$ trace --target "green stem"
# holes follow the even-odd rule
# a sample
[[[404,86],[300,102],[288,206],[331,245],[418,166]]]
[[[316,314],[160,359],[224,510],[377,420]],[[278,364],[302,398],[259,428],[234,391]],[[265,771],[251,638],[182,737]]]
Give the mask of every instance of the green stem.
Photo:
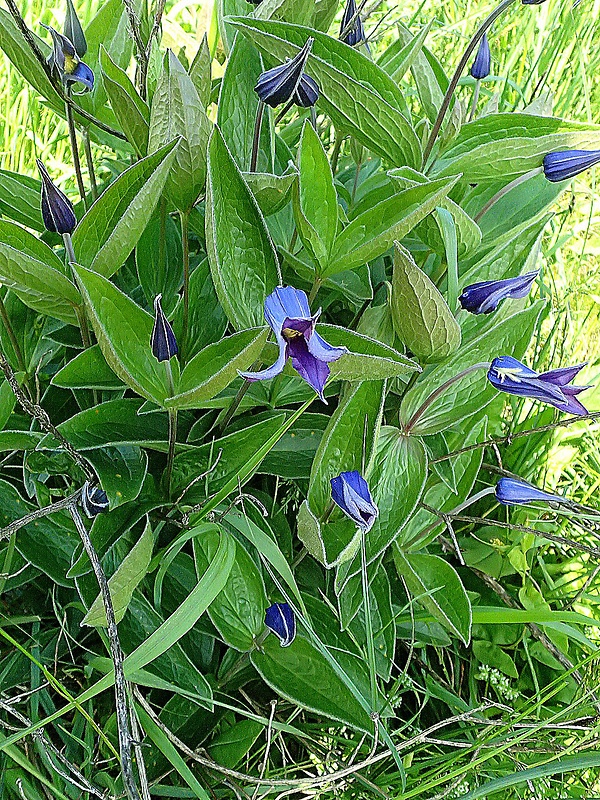
[[[531,170],[524,174],[516,178],[498,191],[483,207],[473,218],[476,223],[503,197],[515,188],[530,179],[539,174],[543,171],[543,167],[541,166]]]
[[[27,371],[22,351],[13,328],[7,311],[2,298],[0,296],[0,316],[10,340],[20,370],[27,375]]]
[[[473,93],[470,111],[468,118],[468,122],[471,122],[473,120],[476,110],[478,102],[480,91],[480,85],[481,81],[478,79],[476,81]]]
[[[84,348],[87,349],[91,347],[91,340],[85,311],[82,306],[75,306],[75,311],[80,329],[82,341]]]
[[[310,292],[309,299],[309,307],[313,303],[320,288],[322,284],[322,280],[320,276],[316,275]]]
[[[70,104],[66,102],[65,107],[72,155],[79,193],[85,209],[87,210],[86,193],[82,174],[77,141],[75,123],[74,124],[73,110]]]
[[[438,387],[435,391],[431,393],[413,415],[409,421],[405,426],[404,431],[408,435],[414,426],[436,399],[455,383],[471,373],[480,369],[489,369],[491,362],[479,362],[463,370]]]
[[[184,274],[183,291],[183,314],[182,337],[182,361],[186,361],[184,355],[187,349],[187,339],[189,319],[189,291],[190,269],[189,236],[189,210],[180,212],[181,231],[183,254],[183,270]]]
[[[495,21],[515,0],[502,0],[498,7],[486,18],[477,30],[467,47],[459,63],[451,80],[441,105],[424,152],[423,159],[423,166],[425,167],[439,133],[450,104],[451,100],[460,78],[470,58],[483,36]]]
[[[67,264],[70,265],[76,263],[76,259],[71,237],[70,233],[63,233],[62,236],[65,247],[65,250],[67,258]]]
[[[165,483],[169,498],[171,494],[171,480],[173,464],[175,453],[175,448],[177,432],[177,409],[168,409],[168,448],[167,465],[165,473]],[[164,361],[169,385],[171,397],[175,394],[173,375],[170,361]]]
[[[16,531],[11,536],[5,551],[4,561],[0,575],[0,596],[3,595],[7,578],[8,579],[12,561],[16,546]]]
[[[82,135],[87,168],[90,181],[91,191],[93,202],[97,199],[99,194],[98,189],[95,172],[92,152],[89,131],[88,127],[82,130]]]
[[[252,148],[250,167],[249,172],[255,172],[257,164],[263,116],[265,105],[260,99],[256,115],[253,143]]]
[[[361,530],[361,568],[363,599],[363,604],[365,619],[365,626],[369,668],[371,695],[371,713],[376,711],[378,689],[377,684],[375,664],[375,650],[372,623],[366,553],[365,532]]]
[[[233,399],[222,420],[218,427],[218,434],[221,435],[231,420],[249,388],[251,384],[251,382],[244,378],[244,382]]]

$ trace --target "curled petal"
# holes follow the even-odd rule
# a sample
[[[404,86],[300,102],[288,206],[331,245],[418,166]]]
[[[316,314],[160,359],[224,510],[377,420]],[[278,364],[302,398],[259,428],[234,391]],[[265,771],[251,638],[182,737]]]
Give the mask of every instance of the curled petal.
[[[89,66],[83,62],[81,60],[71,73],[65,75],[65,80],[67,84],[77,82],[83,84],[90,92],[94,86],[94,74]]]
[[[305,73],[302,73],[302,75],[294,96],[294,101],[295,105],[305,108],[314,106],[319,97],[320,91],[318,85],[314,79]]]

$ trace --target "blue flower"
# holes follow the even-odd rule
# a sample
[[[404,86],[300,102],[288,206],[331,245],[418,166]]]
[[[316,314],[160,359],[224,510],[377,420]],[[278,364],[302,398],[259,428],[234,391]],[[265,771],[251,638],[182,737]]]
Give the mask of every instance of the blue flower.
[[[109,502],[106,492],[99,486],[91,486],[87,480],[82,487],[81,498],[82,507],[85,513],[88,518],[93,518],[101,513],[107,513],[109,509]]]
[[[47,60],[50,67],[66,85],[77,82],[81,83],[87,90],[92,90],[94,85],[94,74],[88,65],[81,61],[73,44],[67,37],[59,33],[50,26],[43,25],[51,34],[53,41],[53,49]]]
[[[305,67],[314,41],[310,36],[303,47],[292,60],[288,59],[284,63],[261,74],[255,87],[255,91],[263,102],[272,107],[276,107],[290,101],[303,107],[312,106],[317,101],[319,94],[318,86],[314,80],[303,71]]]
[[[586,364],[552,370],[539,374],[526,366],[511,356],[501,356],[493,360],[487,374],[489,380],[496,389],[515,395],[532,398],[549,404],[565,412],[577,415],[587,415],[588,411],[574,396],[591,387],[587,386],[567,386]]]
[[[154,302],[155,316],[155,320],[151,336],[151,346],[152,352],[156,359],[160,362],[169,360],[178,353],[178,347],[173,330],[163,311],[161,304],[162,295],[158,294]]]
[[[490,74],[491,68],[491,56],[489,44],[486,33],[485,32],[482,38],[481,38],[478,50],[470,71],[471,76],[476,79],[479,80],[486,78]]]
[[[272,604],[266,611],[265,616],[265,624],[279,639],[282,647],[288,647],[293,641],[296,634],[296,624],[294,612],[287,602]]]
[[[581,172],[591,167],[600,162],[600,150],[567,150],[553,152],[546,155],[543,160],[543,168],[545,176],[550,182],[558,182],[572,178]]]
[[[363,24],[359,14],[357,12],[357,8],[355,0],[347,0],[340,28],[340,40],[344,42],[350,46],[354,47],[364,42],[366,45],[366,39]]]
[[[44,225],[48,231],[60,234],[71,234],[76,226],[77,221],[72,204],[66,196],[54,185],[42,161],[36,158],[36,163],[42,179],[41,194],[41,209]]]
[[[279,287],[266,298],[264,306],[265,318],[275,335],[279,349],[279,357],[271,367],[256,373],[246,372],[240,374],[249,381],[268,380],[281,373],[288,358],[291,357],[293,367],[299,374],[315,391],[324,402],[323,390],[330,372],[328,363],[338,359],[347,352],[346,347],[332,347],[316,333],[315,326],[321,312],[311,315],[306,293],[291,287]]]
[[[467,286],[459,298],[462,308],[474,314],[486,314],[495,311],[501,301],[508,298],[513,299],[523,298],[528,294],[535,279],[539,273],[539,269],[514,278],[494,281],[485,281]]]
[[[368,485],[358,471],[341,472],[341,474],[331,480],[331,492],[334,503],[339,506],[346,515],[355,522],[358,527],[365,533],[371,529],[379,512],[372,499]]]
[[[504,505],[522,505],[537,501],[564,504],[569,504],[572,502],[561,496],[552,494],[541,490],[534,486],[518,479],[507,477],[502,477],[496,485],[495,494],[497,500]]]

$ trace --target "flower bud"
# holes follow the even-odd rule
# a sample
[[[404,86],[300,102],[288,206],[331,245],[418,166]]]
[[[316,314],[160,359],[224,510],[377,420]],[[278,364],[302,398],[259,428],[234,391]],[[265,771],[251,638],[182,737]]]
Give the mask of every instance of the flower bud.
[[[109,502],[106,492],[99,486],[92,487],[87,480],[82,488],[81,497],[82,508],[88,518],[93,518],[101,513],[107,513],[109,510]]]
[[[319,92],[316,82],[303,72],[305,67],[314,41],[310,36],[302,48],[293,59],[289,59],[278,66],[266,71],[260,75],[256,85],[255,90],[261,100],[266,104],[272,107],[276,107],[292,100],[296,104],[306,107],[312,106],[318,98]]]
[[[491,55],[487,35],[485,32],[482,38],[481,38],[478,51],[471,68],[470,73],[473,78],[480,80],[489,76],[491,69]]]
[[[272,604],[266,611],[265,618],[265,624],[279,639],[282,647],[288,647],[293,641],[296,634],[296,624],[294,612],[287,602]]]
[[[163,311],[161,304],[162,295],[158,294],[154,301],[155,319],[153,330],[151,336],[151,346],[152,352],[156,359],[160,362],[169,360],[178,353],[178,347],[173,330]]]
[[[334,503],[339,506],[349,518],[353,520],[365,534],[371,529],[379,512],[372,499],[368,485],[358,471],[342,472],[342,473],[331,480],[331,492]]]
[[[60,234],[71,234],[76,226],[77,222],[72,204],[62,191],[57,188],[51,180],[45,167],[41,160],[35,159],[42,179],[41,198],[41,209],[44,225],[48,231]]]
[[[543,160],[543,168],[545,176],[550,182],[558,182],[570,179],[574,177],[581,172],[591,167],[600,162],[600,150],[568,150],[564,151],[557,151],[546,155]]]

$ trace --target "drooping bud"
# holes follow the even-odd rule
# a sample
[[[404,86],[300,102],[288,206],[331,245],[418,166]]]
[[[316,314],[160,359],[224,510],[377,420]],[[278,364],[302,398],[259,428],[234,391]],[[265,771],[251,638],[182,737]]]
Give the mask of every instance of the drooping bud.
[[[517,277],[494,281],[486,281],[470,285],[465,288],[459,298],[462,308],[474,314],[487,314],[496,310],[500,302],[505,299],[518,299],[527,296],[535,279],[540,274],[538,270]]]
[[[294,612],[287,602],[272,604],[266,611],[265,616],[265,625],[278,637],[282,647],[288,647],[293,641],[296,634],[296,624]]]
[[[330,481],[332,498],[335,504],[339,506],[346,515],[355,522],[358,527],[365,533],[371,529],[379,513],[378,508],[374,503],[367,483],[358,471],[341,472],[341,474]]]
[[[545,176],[550,182],[558,182],[570,179],[589,168],[600,162],[600,150],[567,150],[563,151],[557,151],[546,155],[543,160],[543,168]]]
[[[292,100],[296,103],[305,107],[314,104],[318,98],[319,91],[316,82],[303,72],[305,67],[314,41],[313,37],[309,37],[305,44],[295,57],[261,74],[255,87],[255,91],[263,102],[272,107],[276,107]]]
[[[81,502],[83,510],[87,517],[91,519],[101,513],[107,513],[109,510],[109,502],[106,492],[99,486],[92,487],[87,480],[82,488],[81,497]]]
[[[162,295],[158,294],[154,302],[155,316],[155,320],[151,338],[151,346],[152,352],[156,359],[160,362],[169,360],[178,353],[178,347],[173,330],[163,311],[161,304]]]
[[[64,26],[64,33],[68,40],[72,43],[79,58],[83,58],[87,51],[87,42],[81,24],[74,7],[72,0],[66,0],[67,8]]]
[[[72,204],[62,191],[58,189],[52,181],[44,165],[41,160],[35,159],[42,179],[41,198],[41,209],[44,225],[48,231],[60,234],[71,234],[76,226],[77,221]]]
[[[491,69],[491,56],[489,44],[486,33],[485,32],[480,41],[479,48],[471,68],[470,73],[473,78],[480,80],[489,76]]]
[[[525,505],[534,502],[544,502],[570,505],[571,501],[566,498],[546,492],[530,484],[518,479],[507,477],[502,477],[496,485],[495,494],[497,500],[504,505]]]
[[[358,12],[355,0],[347,0],[340,28],[340,40],[353,47],[357,46],[366,41],[364,29],[362,21]]]

